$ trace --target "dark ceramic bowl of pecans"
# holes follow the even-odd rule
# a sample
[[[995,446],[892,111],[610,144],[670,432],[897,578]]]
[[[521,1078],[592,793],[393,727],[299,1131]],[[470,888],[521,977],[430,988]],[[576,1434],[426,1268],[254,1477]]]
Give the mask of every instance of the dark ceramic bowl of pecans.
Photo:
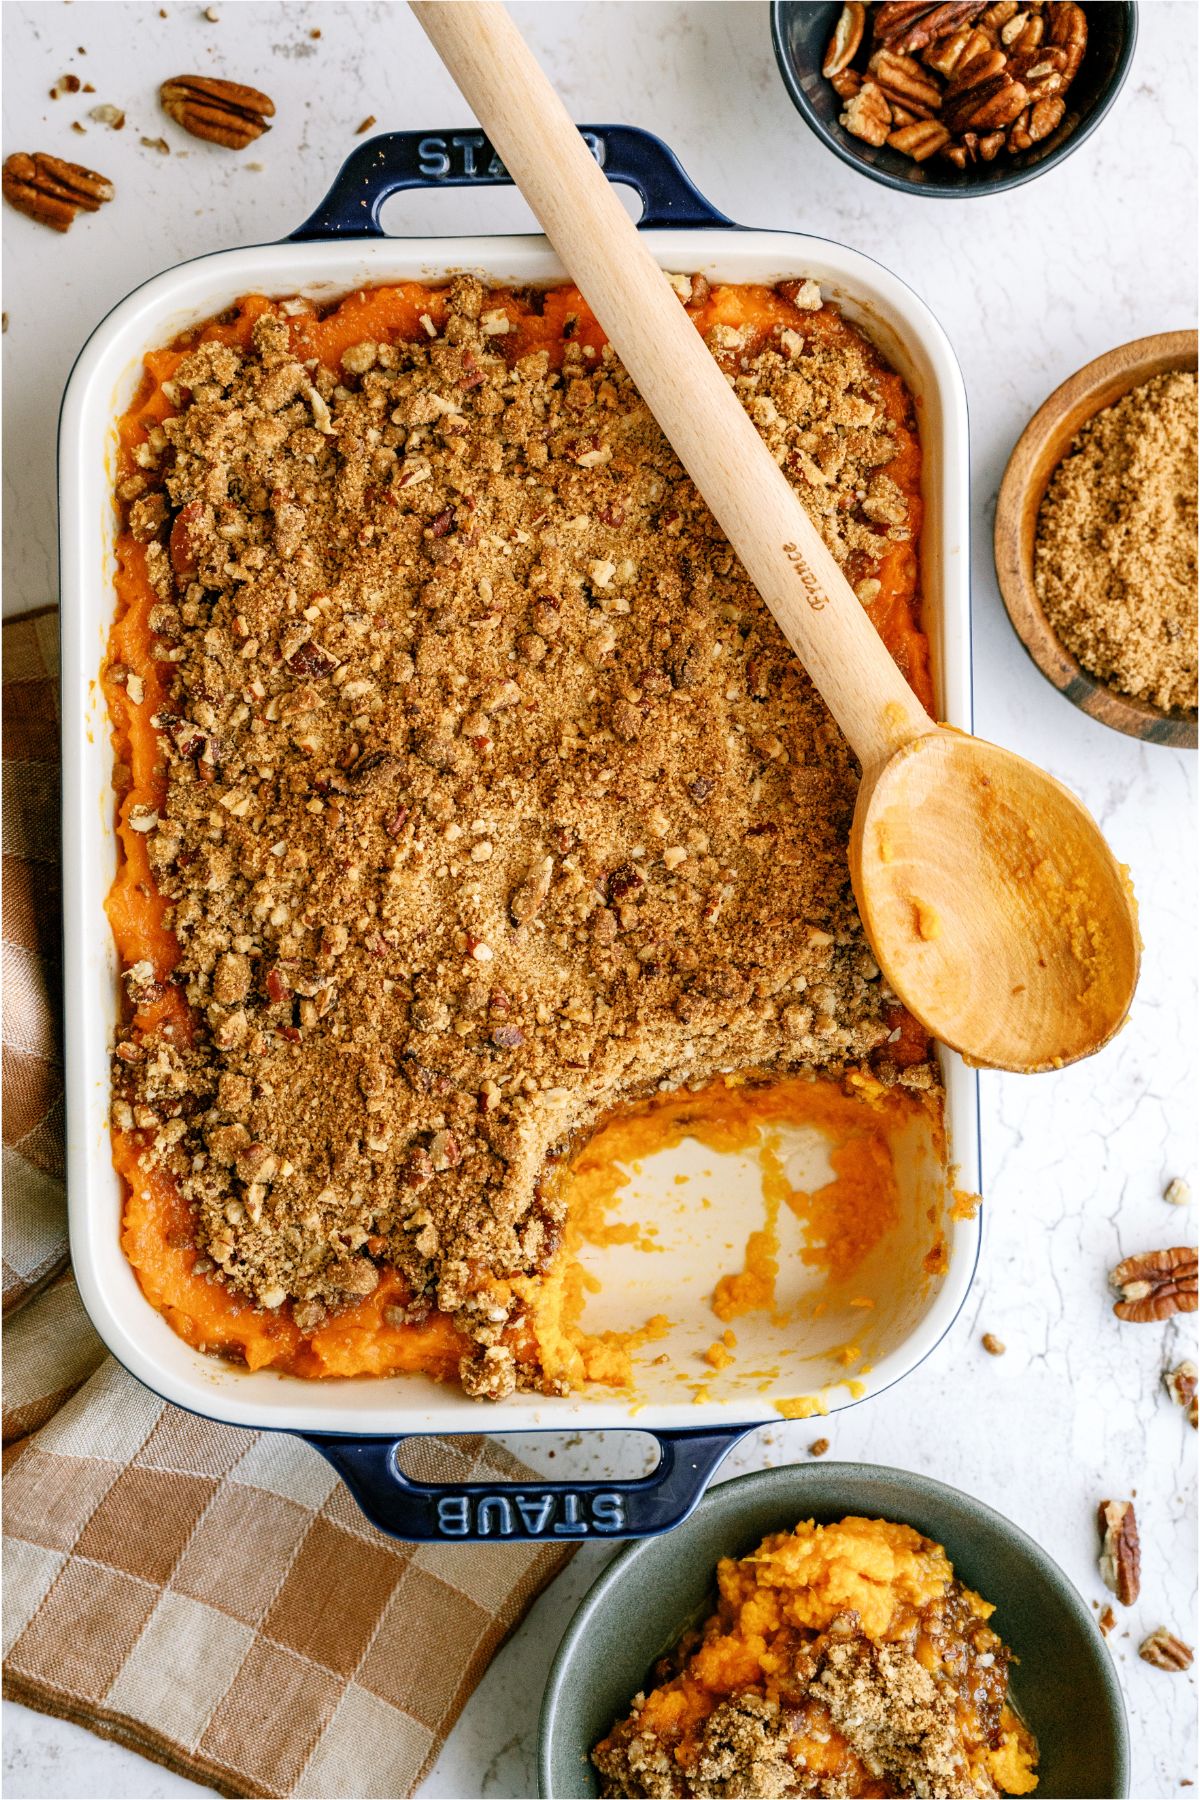
[[[791,99],[810,128],[842,161],[893,190],[946,199],[998,193],[1027,183],[1065,159],[1091,135],[1115,101],[1131,66],[1137,35],[1136,3],[1046,4],[811,4],[804,0],[772,0],[771,27],[776,60]]]

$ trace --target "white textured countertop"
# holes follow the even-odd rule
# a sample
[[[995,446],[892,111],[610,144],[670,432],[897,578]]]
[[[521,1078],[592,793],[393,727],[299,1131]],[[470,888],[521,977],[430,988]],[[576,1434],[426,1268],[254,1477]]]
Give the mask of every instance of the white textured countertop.
[[[1194,322],[1196,8],[1158,0],[1141,8],[1141,41],[1126,89],[1096,137],[1060,168],[1011,195],[948,204],[894,195],[840,165],[792,111],[774,67],[764,4],[561,4],[515,5],[514,11],[578,119],[644,124],[664,135],[710,200],[739,222],[826,234],[886,261],[928,300],[947,328],[966,373],[973,436],[974,639],[977,730],[1038,760],[1082,795],[1133,872],[1146,943],[1143,979],[1129,1028],[1101,1058],[1050,1077],[982,1077],[986,1253],[964,1314],[934,1357],[893,1392],[828,1422],[833,1455],[923,1470],[982,1496],[1034,1534],[1091,1600],[1106,1600],[1095,1569],[1094,1504],[1136,1490],[1143,1545],[1143,1596],[1111,1640],[1129,1705],[1135,1797],[1174,1795],[1195,1772],[1195,1681],[1154,1671],[1136,1658],[1140,1637],[1161,1623],[1196,1641],[1195,1437],[1160,1387],[1160,1370],[1194,1351],[1193,1322],[1123,1329],[1112,1319],[1105,1272],[1124,1254],[1192,1237],[1193,1219],[1160,1198],[1171,1176],[1194,1178],[1196,1042],[1194,758],[1133,743],[1087,720],[1050,689],[1026,659],[1002,611],[991,564],[990,525],[999,478],[1014,439],[1045,394],[1084,362],[1121,341]],[[58,396],[80,343],[114,301],[161,268],[212,249],[273,240],[295,227],[325,190],[368,113],[384,128],[465,126],[467,113],[402,5],[216,3],[217,24],[197,5],[10,4],[5,5],[4,152],[42,149],[91,164],[117,181],[117,202],[61,239],[5,209],[5,614],[54,598],[54,439]],[[557,1639],[604,1553],[586,1547],[490,1668],[422,1791],[439,1796],[531,1796],[538,1699]],[[150,1796],[203,1791],[77,1728],[6,1705],[5,1786],[8,1796]],[[187,139],[158,113],[157,83],[176,72],[217,72],[267,89],[278,107],[275,131],[239,158]],[[520,230],[529,217],[513,192],[407,195],[391,203],[393,230]],[[805,1457],[814,1426],[778,1424],[746,1442],[722,1473]],[[120,135],[85,120],[97,100],[123,106],[129,122]],[[96,96],[47,97],[68,69],[95,84]],[[1009,1353],[995,1360],[978,1348],[983,1329],[1001,1336]],[[166,157],[138,140],[164,134],[177,154]]]

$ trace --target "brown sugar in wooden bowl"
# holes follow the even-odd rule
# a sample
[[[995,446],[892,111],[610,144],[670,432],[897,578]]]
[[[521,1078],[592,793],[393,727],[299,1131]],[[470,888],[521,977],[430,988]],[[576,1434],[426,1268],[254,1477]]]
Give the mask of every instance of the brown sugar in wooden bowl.
[[[1010,457],[1000,489],[994,532],[995,565],[1002,596],[1013,628],[1038,668],[1072,703],[1099,722],[1146,742],[1193,749],[1197,744],[1197,717],[1169,712],[1118,691],[1088,672],[1055,633],[1038,598],[1034,577],[1034,550],[1040,508],[1049,483],[1080,430],[1098,413],[1159,374],[1197,368],[1197,331],[1179,330],[1138,339],[1110,351],[1079,370],[1050,395],[1026,427]]]

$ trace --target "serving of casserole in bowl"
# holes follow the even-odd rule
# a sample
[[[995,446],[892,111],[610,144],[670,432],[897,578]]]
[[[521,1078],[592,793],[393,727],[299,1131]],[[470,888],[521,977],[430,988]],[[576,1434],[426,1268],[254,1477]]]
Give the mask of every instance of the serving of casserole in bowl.
[[[380,198],[401,186],[468,179],[438,138],[395,135],[356,151],[326,207],[289,243],[204,258],[151,281],[110,314],[79,357],[62,413],[65,842],[72,1247],[85,1304],[113,1353],[167,1399],[230,1422],[313,1433],[380,1522],[409,1536],[475,1531],[400,1475],[393,1446],[406,1433],[479,1428],[478,1398],[499,1399],[504,1430],[625,1425],[681,1436],[691,1467],[662,1511],[675,1446],[630,1497],[564,1528],[638,1532],[680,1518],[730,1437],[769,1417],[825,1411],[880,1390],[928,1354],[959,1309],[977,1255],[974,1077],[928,1042],[886,990],[860,931],[844,861],[856,776],[849,752],[544,239],[391,240],[376,234]],[[651,247],[781,463],[798,484],[915,691],[943,719],[969,726],[965,406],[960,375],[940,327],[910,291],[870,260],[819,239],[735,230],[709,210],[656,139],[597,127],[592,144],[647,200]],[[531,1530],[512,1510],[488,1529]]]
[[[551,1669],[540,1719],[538,1790],[545,1800],[615,1794],[760,1793],[783,1797],[888,1794],[986,1795],[1036,1793],[1048,1800],[1126,1795],[1131,1781],[1128,1730],[1117,1667],[1090,1610],[1061,1568],[1017,1525],[973,1496],[918,1473],[863,1464],[825,1462],[762,1470],[715,1485],[680,1532],[629,1548],[609,1562],[572,1617]]]

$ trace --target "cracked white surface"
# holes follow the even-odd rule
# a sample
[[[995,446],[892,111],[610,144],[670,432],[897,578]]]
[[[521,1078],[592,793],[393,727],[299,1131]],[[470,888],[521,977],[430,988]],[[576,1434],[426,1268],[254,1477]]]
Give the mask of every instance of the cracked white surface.
[[[1037,759],[1085,797],[1134,874],[1147,948],[1131,1024],[1100,1059],[1050,1077],[982,1077],[987,1244],[974,1290],[949,1340],[900,1388],[831,1422],[832,1455],[921,1469],[979,1494],[1033,1533],[1090,1599],[1105,1602],[1093,1559],[1096,1500],[1136,1492],[1143,1542],[1143,1596],[1111,1640],[1129,1707],[1135,1797],[1173,1795],[1195,1773],[1195,1681],[1142,1665],[1135,1645],[1161,1622],[1196,1641],[1195,1438],[1161,1388],[1160,1370],[1194,1350],[1194,1319],[1162,1327],[1120,1327],[1111,1316],[1104,1274],[1124,1253],[1192,1237],[1193,1220],[1159,1198],[1172,1175],[1195,1177],[1194,759],[1128,741],[1082,717],[1043,682],[1015,641],[998,600],[989,543],[994,498],[1010,446],[1044,395],[1085,361],[1126,339],[1194,322],[1196,8],[1161,1],[1141,7],[1141,40],[1126,90],[1098,134],[1060,169],[1010,195],[950,204],[894,195],[841,166],[803,127],[777,78],[762,4],[560,4],[513,8],[578,118],[648,124],[667,139],[710,200],[740,222],[823,233],[879,257],[922,292],[946,326],[965,371],[972,420],[976,729]],[[80,344],[103,313],[133,286],[170,264],[209,250],[279,238],[311,211],[371,112],[382,129],[461,125],[467,114],[404,8],[377,4],[221,4],[214,26],[197,6],[53,4],[5,6],[4,149],[46,149],[93,165],[117,181],[118,201],[62,240],[5,210],[5,613],[54,597],[54,441],[58,395]],[[573,1608],[604,1555],[587,1548],[541,1601],[476,1691],[423,1792],[431,1796],[532,1795],[537,1706],[547,1666]],[[149,1796],[204,1791],[74,1727],[6,1706],[5,1786],[9,1796]],[[176,72],[220,72],[266,88],[278,104],[276,130],[239,158],[187,139],[157,112],[156,84]],[[515,194],[490,192],[404,196],[390,204],[393,230],[519,230],[528,218]],[[817,1429],[803,1423],[770,1427],[729,1458],[724,1474],[803,1457]],[[119,136],[84,117],[98,100],[124,106],[129,123]],[[98,92],[51,102],[46,91],[70,68]],[[599,1472],[612,1445],[569,1451],[573,1470]],[[983,1329],[1008,1343],[998,1360],[978,1348]],[[166,158],[138,141],[163,134],[178,153]]]

